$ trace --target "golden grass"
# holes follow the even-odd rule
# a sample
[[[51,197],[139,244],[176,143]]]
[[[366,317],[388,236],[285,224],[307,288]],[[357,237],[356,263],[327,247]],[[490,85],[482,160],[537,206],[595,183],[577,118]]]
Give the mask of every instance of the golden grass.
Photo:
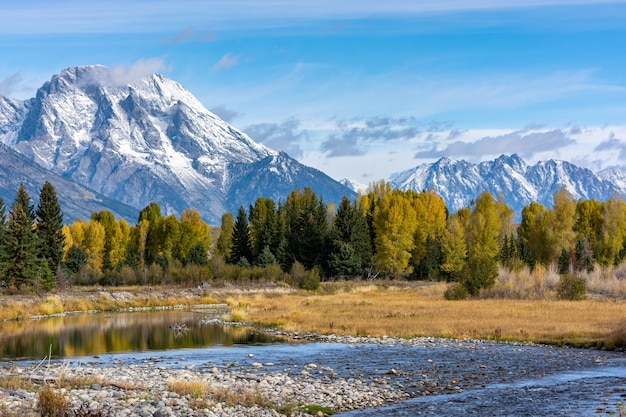
[[[450,301],[443,299],[446,284],[435,284],[419,288],[368,286],[350,291],[341,291],[326,295],[322,292],[316,294],[300,293],[277,297],[260,294],[238,296],[234,301],[248,306],[247,313],[249,319],[258,324],[276,326],[288,331],[310,331],[325,334],[338,334],[409,337],[422,336],[436,336],[456,338],[475,338],[525,341],[582,346],[612,347],[626,344],[626,301],[582,301],[475,299],[459,301]]]
[[[0,311],[0,321],[26,319],[35,316],[45,316],[67,312],[102,311],[114,311],[131,308],[179,306],[191,307],[200,304],[214,304],[220,302],[217,298],[204,294],[189,296],[181,295],[182,290],[166,287],[149,289],[145,287],[117,287],[111,291],[87,287],[72,290],[72,292],[49,295],[44,298],[33,296],[20,296],[4,295],[0,297],[0,303],[4,306]]]
[[[183,396],[189,396],[196,399],[201,398],[208,396],[211,392],[211,388],[207,381],[201,380],[191,380],[178,379],[174,380],[168,380],[167,383],[169,390]]]

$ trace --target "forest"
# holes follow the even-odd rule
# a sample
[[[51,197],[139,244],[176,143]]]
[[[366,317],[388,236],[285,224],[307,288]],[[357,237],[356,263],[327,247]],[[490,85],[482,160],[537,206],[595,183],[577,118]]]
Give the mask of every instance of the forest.
[[[520,223],[514,222],[514,213],[502,200],[486,192],[479,196],[467,207],[450,214],[443,200],[432,191],[401,191],[380,180],[354,201],[344,198],[337,206],[326,203],[310,189],[294,190],[282,202],[260,197],[247,208],[241,206],[236,214],[224,213],[219,230],[212,230],[193,208],[185,210],[179,215],[164,215],[155,202],[140,211],[136,224],[130,226],[125,219],[116,219],[109,211],[93,212],[90,219],[65,224],[54,187],[47,181],[41,189],[37,208],[21,185],[8,213],[0,198],[0,259],[1,283],[5,292],[34,291],[38,293],[74,285],[147,285],[176,284],[199,285],[216,280],[266,280],[315,290],[323,280],[367,279],[441,280],[456,283],[450,298],[473,296],[494,284],[500,271],[553,266],[564,276],[571,277],[574,286],[580,285],[579,273],[622,263],[626,255],[626,204],[617,196],[603,202],[592,200],[574,200],[564,188],[554,194],[551,209],[533,201],[522,210]]]

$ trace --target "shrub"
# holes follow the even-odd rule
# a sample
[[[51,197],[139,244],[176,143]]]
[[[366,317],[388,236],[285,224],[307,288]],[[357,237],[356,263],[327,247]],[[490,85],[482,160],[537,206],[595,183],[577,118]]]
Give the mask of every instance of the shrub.
[[[317,290],[320,285],[320,276],[319,271],[316,267],[305,273],[302,279],[299,284],[299,287],[306,290]]]
[[[59,393],[55,392],[51,387],[47,385],[39,392],[38,401],[38,409],[42,417],[70,417],[69,401],[65,399],[65,397]]]
[[[447,300],[462,300],[467,298],[468,294],[467,288],[463,285],[459,283],[456,283],[448,287],[444,293],[444,298]]]
[[[583,300],[586,298],[586,282],[584,277],[567,273],[562,275],[557,285],[557,295],[559,299],[572,301]]]

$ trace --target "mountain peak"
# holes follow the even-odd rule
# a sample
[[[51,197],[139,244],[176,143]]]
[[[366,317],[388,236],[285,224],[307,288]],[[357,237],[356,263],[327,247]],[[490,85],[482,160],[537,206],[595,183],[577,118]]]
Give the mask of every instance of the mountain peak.
[[[394,188],[419,190],[432,189],[442,197],[451,211],[455,211],[466,206],[482,192],[488,191],[495,197],[502,193],[506,204],[520,216],[521,209],[532,201],[536,201],[548,207],[552,205],[553,193],[564,186],[574,198],[606,200],[617,190],[623,194],[626,190],[626,174],[622,185],[613,183],[593,174],[589,169],[580,167],[565,161],[555,160],[541,161],[530,167],[517,154],[509,155],[502,155],[492,161],[486,161],[476,165],[463,160],[451,161],[443,158],[431,164],[423,164],[411,170],[407,170],[392,176],[390,182]],[[618,174],[606,172],[606,177],[618,178]]]
[[[0,100],[0,140],[33,162],[57,175],[76,182],[97,192],[139,209],[154,201],[161,205],[168,214],[180,213],[185,208],[196,208],[207,221],[217,221],[225,211],[233,211],[233,201],[251,203],[242,199],[275,194],[272,183],[280,180],[282,189],[302,187],[306,180],[315,183],[314,191],[330,200],[341,198],[342,193],[351,194],[350,190],[316,170],[305,167],[285,154],[277,152],[258,143],[209,111],[182,85],[160,74],[142,74],[118,68],[91,65],[67,68],[55,75],[38,90],[37,96],[25,105],[8,100]],[[249,179],[247,183],[242,183],[232,176],[243,172]],[[242,193],[233,186],[248,188],[261,194]],[[262,177],[263,184],[252,183]],[[270,171],[271,175],[262,175],[261,171]]]

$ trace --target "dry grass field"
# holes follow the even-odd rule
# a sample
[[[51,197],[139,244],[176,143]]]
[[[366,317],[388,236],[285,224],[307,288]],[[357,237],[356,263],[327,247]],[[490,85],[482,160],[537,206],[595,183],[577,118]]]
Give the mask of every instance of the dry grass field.
[[[318,291],[312,292],[271,285],[228,286],[208,289],[184,288],[152,288],[138,287],[110,289],[76,289],[69,293],[52,294],[42,298],[34,296],[0,296],[0,328],[10,325],[2,320],[23,319],[36,315],[44,315],[74,311],[104,310],[111,311],[129,307],[190,306],[201,304],[226,303],[232,308],[226,319],[274,327],[287,331],[310,332],[329,334],[411,337],[424,336],[524,341],[563,345],[609,348],[626,348],[626,300],[607,297],[591,297],[583,301],[558,301],[551,297],[532,299],[484,298],[455,301],[444,300],[443,294],[447,286],[443,283],[416,283],[397,281],[387,281],[374,284],[362,282],[325,282]]]
[[[615,348],[626,347],[626,301],[603,300],[567,301],[544,300],[478,299],[455,301],[444,300],[445,284],[431,284],[422,286],[392,285],[357,285],[328,283],[316,294],[302,292],[286,295],[259,294],[230,296],[226,301],[233,307],[231,317],[236,320],[247,321],[268,326],[275,326],[288,331],[308,331],[326,334],[342,334],[405,337],[428,336],[526,341],[563,345]]]

